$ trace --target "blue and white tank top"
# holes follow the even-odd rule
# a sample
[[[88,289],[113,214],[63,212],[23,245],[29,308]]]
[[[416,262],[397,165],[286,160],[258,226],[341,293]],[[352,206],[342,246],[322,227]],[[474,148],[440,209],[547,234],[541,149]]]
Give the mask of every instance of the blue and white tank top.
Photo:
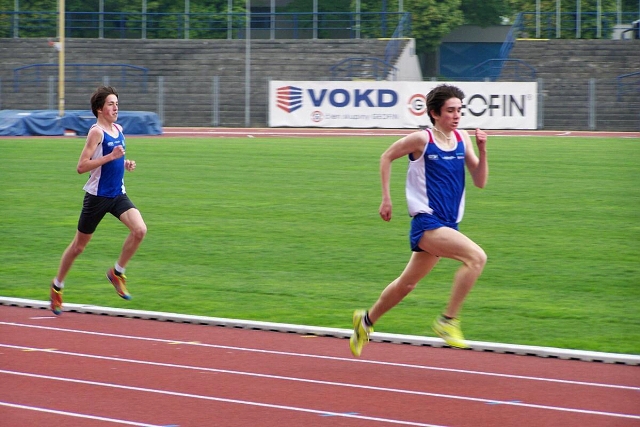
[[[458,224],[462,219],[464,213],[465,199],[465,145],[461,135],[458,131],[454,131],[457,143],[455,149],[447,151],[441,149],[436,145],[432,132],[426,128],[429,139],[420,158],[414,159],[409,154],[409,163],[406,182],[406,195],[409,213],[411,218],[420,213],[431,214],[444,221]]]
[[[87,193],[97,196],[113,198],[125,194],[124,177],[124,167],[125,157],[124,156],[108,162],[90,171],[90,175],[89,179],[83,188]],[[119,133],[115,138],[103,130],[103,137],[101,143],[99,143],[90,159],[97,159],[110,154],[116,146],[121,146],[125,149],[125,138],[120,128],[118,125],[115,126]],[[98,125],[94,124],[92,127]]]

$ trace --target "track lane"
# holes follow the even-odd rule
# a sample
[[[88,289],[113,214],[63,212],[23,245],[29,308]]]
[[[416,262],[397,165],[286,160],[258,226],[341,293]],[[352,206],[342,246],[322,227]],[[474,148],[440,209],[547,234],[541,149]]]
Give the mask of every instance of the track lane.
[[[372,343],[366,348],[366,359],[350,358],[346,340],[322,337],[309,338],[299,335],[68,313],[59,318],[52,319],[42,310],[1,307],[0,335],[5,346],[0,348],[4,360],[9,361],[16,371],[37,373],[42,375],[71,366],[78,372],[77,380],[108,383],[116,370],[120,386],[159,389],[166,388],[173,393],[196,394],[207,398],[239,400],[341,414],[357,412],[359,416],[438,425],[511,425],[516,419],[519,426],[540,425],[541,421],[566,425],[608,425],[614,420],[619,425],[638,425],[638,417],[625,419],[623,415],[637,413],[638,380],[637,367],[433,348]],[[316,413],[309,419],[300,420],[306,425],[323,425],[337,415],[320,416]],[[520,378],[529,362],[547,375]],[[57,348],[50,352],[10,348],[5,345],[21,345],[28,348]],[[318,407],[318,396],[325,396],[327,407]],[[470,410],[476,415],[469,421],[460,418]],[[215,378],[217,386],[213,387],[202,378]],[[12,351],[23,354],[18,357],[6,358]],[[92,394],[103,386],[92,385]],[[148,397],[138,397],[133,400],[146,402]],[[88,371],[77,370],[87,363]],[[349,419],[349,423],[359,423],[363,420]],[[479,419],[486,420],[487,424],[478,424]],[[606,372],[599,376],[600,367]]]

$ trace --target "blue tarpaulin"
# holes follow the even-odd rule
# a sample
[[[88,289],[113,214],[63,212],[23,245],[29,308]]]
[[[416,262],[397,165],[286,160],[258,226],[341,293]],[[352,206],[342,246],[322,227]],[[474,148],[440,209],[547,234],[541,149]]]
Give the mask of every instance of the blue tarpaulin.
[[[57,110],[0,110],[0,136],[63,136],[67,130],[73,131],[78,135],[86,136],[90,128],[97,121],[91,110],[72,110],[66,111],[61,119]],[[162,134],[162,126],[158,115],[152,112],[136,111],[123,111],[118,113],[117,123],[121,125],[125,135],[157,135]]]

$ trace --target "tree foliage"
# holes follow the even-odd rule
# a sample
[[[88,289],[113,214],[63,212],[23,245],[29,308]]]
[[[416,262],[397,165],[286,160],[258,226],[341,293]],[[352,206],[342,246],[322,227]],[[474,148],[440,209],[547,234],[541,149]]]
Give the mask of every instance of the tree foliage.
[[[416,50],[420,52],[425,51],[433,51],[439,44],[441,39],[458,26],[465,22],[461,6],[462,0],[405,0],[403,3],[403,11],[411,13],[411,31],[412,35],[416,40]],[[361,12],[368,12],[381,11],[384,3],[386,7],[387,11],[398,11],[398,0],[361,0]],[[356,0],[351,0],[354,11]]]
[[[348,12],[352,11],[348,2],[341,0],[322,0],[317,3],[318,12],[328,13],[333,12]],[[279,10],[279,11],[290,12],[312,12],[314,0],[294,0]]]
[[[166,13],[182,13],[185,9],[185,0],[147,0],[147,12]],[[228,0],[189,0],[189,5],[190,11],[194,13],[205,12],[227,12],[228,4]],[[104,0],[104,12],[140,12],[142,8],[142,0],[133,1],[127,0]],[[20,0],[18,8],[22,11],[31,11],[48,12],[57,11],[58,4],[58,0]],[[65,0],[65,10],[69,12],[95,12],[99,11],[100,4],[99,0]],[[0,11],[13,11],[15,6],[15,0],[0,0]],[[232,5],[233,10],[237,12],[245,11],[245,0],[233,0]]]
[[[618,9],[617,0],[560,0],[559,5],[557,0],[539,0],[541,16],[540,25],[543,37],[556,37],[556,22],[558,6],[560,6],[561,38],[575,38],[579,30],[580,38],[609,38],[616,23],[616,13]],[[537,12],[537,0],[510,0],[512,8],[516,11],[525,13],[525,25],[527,29],[536,28],[534,12]],[[621,11],[633,12],[633,9],[629,10],[632,2],[637,0],[621,0]],[[601,20],[598,24],[598,3],[600,3]],[[577,19],[578,1],[580,6],[580,20]],[[600,23],[601,28],[599,36],[597,29]]]
[[[407,0],[405,3],[408,11],[410,9],[412,16],[412,33],[416,40],[416,50],[420,52],[435,50],[440,43],[441,39],[448,34],[455,28],[464,23],[464,17],[461,7],[461,0]]]
[[[598,0],[561,0],[561,12],[575,12],[577,8],[577,3],[580,2],[582,12],[596,12]],[[506,0],[510,9],[515,13],[522,12],[535,12],[537,0]],[[621,0],[621,12],[638,12],[639,4],[637,0]],[[617,12],[617,0],[600,0],[601,6],[603,12]],[[555,12],[557,0],[540,0],[541,12]]]
[[[462,0],[461,8],[466,22],[464,23],[484,27],[494,25],[500,25],[513,14],[513,10],[508,0]]]
[[[470,24],[484,27],[513,21],[519,12],[536,12],[537,0],[403,0],[403,11],[410,13],[412,35],[416,40],[418,52],[434,51],[443,37],[462,24]],[[576,13],[577,1],[581,3],[581,38],[597,37],[593,29],[597,26],[595,19],[597,0],[539,0],[541,12],[547,12],[547,22],[556,10],[559,1],[562,14],[562,37],[575,37],[576,29],[571,27],[572,13]],[[179,30],[181,24],[176,16],[185,11],[185,0],[147,0],[146,9],[148,13],[157,15],[148,23],[151,32],[155,24],[158,29],[158,37],[181,37]],[[209,14],[202,23],[204,37],[211,37],[204,27],[218,21],[223,28],[229,3],[225,0],[189,0],[189,11],[193,14]],[[323,19],[345,24],[329,24],[329,31],[339,25],[349,26],[344,17],[355,12],[357,0],[317,0],[318,11],[324,14]],[[612,17],[620,1],[621,11],[637,17],[638,0],[600,0],[601,12],[608,14],[603,23],[603,36],[607,37],[615,23]],[[143,0],[104,0],[104,12],[114,14],[121,12],[141,13]],[[364,14],[375,12],[398,12],[400,0],[359,0],[360,10]],[[57,11],[58,0],[19,0],[20,11],[53,13]],[[66,12],[99,12],[99,0],[66,0]],[[313,10],[314,0],[294,0],[277,8],[277,12],[309,12]],[[372,18],[371,22],[362,24],[362,37],[387,37],[391,34],[380,34],[380,22]],[[233,12],[242,14],[245,10],[246,0],[232,0]],[[15,0],[0,0],[0,11],[14,11]],[[80,37],[94,37],[89,29],[81,29],[73,36]],[[253,0],[252,5],[266,7],[271,4],[271,0]],[[198,38],[197,20],[193,19],[191,23],[192,37]],[[397,20],[385,22],[391,28],[397,26]],[[174,31],[161,31],[174,26]],[[221,29],[221,37],[226,37],[226,33]],[[125,20],[134,18],[126,15]],[[42,30],[36,36],[42,36]],[[547,27],[554,26],[547,23]]]

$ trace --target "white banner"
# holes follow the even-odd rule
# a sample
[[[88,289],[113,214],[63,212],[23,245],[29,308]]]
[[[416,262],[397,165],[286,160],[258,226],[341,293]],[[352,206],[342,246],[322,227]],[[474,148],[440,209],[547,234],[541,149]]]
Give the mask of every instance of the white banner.
[[[416,128],[432,125],[426,112],[426,95],[432,88],[444,82],[346,81],[269,81],[269,127],[321,127],[344,128]],[[460,88],[465,94],[460,128],[503,129],[537,129],[537,82],[446,82]]]

